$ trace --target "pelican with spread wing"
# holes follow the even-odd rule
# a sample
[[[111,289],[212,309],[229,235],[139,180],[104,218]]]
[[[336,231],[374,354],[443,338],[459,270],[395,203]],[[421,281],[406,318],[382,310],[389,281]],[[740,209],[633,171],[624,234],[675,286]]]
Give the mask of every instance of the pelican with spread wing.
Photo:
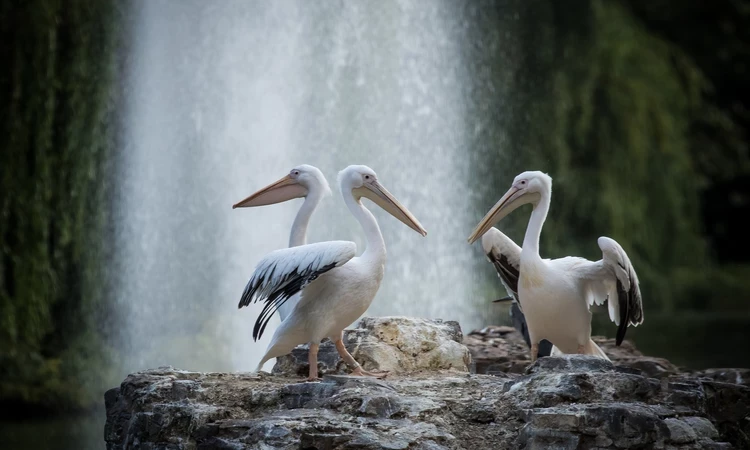
[[[300,293],[299,300],[290,313],[275,331],[270,343],[256,370],[260,370],[267,360],[289,353],[298,344],[309,343],[309,381],[318,380],[317,355],[320,341],[327,336],[331,339],[343,360],[352,368],[355,375],[384,376],[364,371],[344,346],[342,339],[344,329],[360,317],[369,308],[383,277],[386,258],[386,249],[383,237],[375,217],[362,203],[361,198],[367,198],[424,237],[426,232],[418,220],[381,185],[375,172],[367,166],[353,165],[339,172],[339,184],[346,205],[362,227],[366,237],[366,247],[360,256],[356,256],[356,243],[347,241],[332,241],[309,244],[273,251],[264,257],[257,265],[241,297],[238,308],[260,301],[264,304],[253,329],[253,338],[258,340],[274,312],[294,295]]]
[[[289,247],[294,247],[306,244],[307,229],[311,216],[323,198],[331,193],[327,180],[319,169],[311,165],[303,164],[293,168],[288,175],[269,185],[257,191],[243,200],[233,205],[233,209],[238,208],[255,207],[279,203],[303,197],[305,199],[299,209],[292,226],[289,239]],[[290,314],[299,299],[299,294],[295,294],[287,300],[278,309],[279,316],[282,321]]]
[[[531,347],[531,361],[535,360],[539,351],[539,344],[544,338],[553,344],[552,353],[587,354],[609,359],[606,355],[591,339],[591,305],[607,302],[610,319],[618,326],[616,342],[620,346],[629,325],[636,326],[643,322],[643,308],[637,275],[626,253],[616,241],[607,237],[599,237],[598,242],[603,258],[595,262],[578,257],[567,257],[556,259],[542,259],[539,254],[539,237],[550,206],[552,181],[548,175],[538,171],[529,171],[517,176],[508,192],[491,208],[468,239],[470,244],[482,237],[483,249],[495,266],[505,287],[515,299],[526,320]],[[533,209],[521,248],[492,226],[523,204],[532,204]]]

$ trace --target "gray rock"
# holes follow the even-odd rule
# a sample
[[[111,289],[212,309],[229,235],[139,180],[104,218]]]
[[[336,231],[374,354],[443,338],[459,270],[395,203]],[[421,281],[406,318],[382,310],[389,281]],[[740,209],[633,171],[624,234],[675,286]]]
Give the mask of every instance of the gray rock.
[[[702,438],[715,439],[719,437],[719,433],[711,422],[707,419],[703,417],[682,417],[681,420],[694,430],[698,437],[698,438]]]
[[[545,357],[537,359],[527,370],[527,373],[550,372],[614,372],[615,368],[612,362],[597,357],[584,355],[563,355],[556,357]]]
[[[476,373],[496,374],[500,372],[513,373],[522,373],[530,362],[529,355],[529,348],[525,343],[521,334],[512,327],[498,326],[489,326],[479,330],[474,330],[465,337],[464,344],[469,348],[476,366]],[[655,378],[664,378],[680,373],[680,369],[665,359],[644,356],[631,341],[625,341],[618,347],[614,339],[610,339],[599,336],[593,336],[592,340],[598,344],[615,365],[617,370],[641,374]],[[712,369],[702,374],[717,381],[736,380],[750,380],[747,369],[723,369]]]
[[[639,371],[646,376],[654,378],[664,378],[672,376],[679,373],[679,369],[669,361],[663,358],[658,358],[643,356],[642,357],[628,358],[624,358],[617,361],[618,366],[631,368]]]
[[[750,369],[746,368],[745,369],[737,368],[712,368],[694,372],[690,375],[694,377],[707,378],[716,381],[742,385],[750,387]]]
[[[366,370],[387,371],[394,374],[428,370],[451,369],[468,373],[471,362],[471,355],[467,347],[462,344],[462,333],[458,322],[400,317],[365,317],[359,321],[355,328],[344,332],[344,343],[347,349],[362,366]],[[272,370],[273,373],[300,376],[306,376],[309,370],[308,355],[309,346],[307,344],[298,346],[288,355],[278,358]],[[332,342],[326,340],[320,344],[318,356],[319,371],[323,374],[345,374],[350,372],[339,356]]]
[[[727,436],[721,430],[743,410],[716,411],[710,402],[720,394],[736,400],[743,390],[720,393],[725,386],[712,382],[681,383],[679,389],[706,389],[705,383],[712,383],[705,407],[670,404],[675,389],[662,389],[663,383],[633,374],[607,370],[607,366],[592,366],[586,357],[566,358],[537,365],[533,372],[513,380],[487,375],[458,375],[450,372],[423,373],[384,380],[335,375],[325,377],[321,383],[300,383],[293,379],[272,376],[250,377],[240,374],[203,374],[164,369],[131,374],[119,387],[106,393],[107,419],[105,435],[108,449],[143,448],[205,449],[272,448],[391,449],[538,448],[585,449],[594,448],[726,448],[742,448],[738,428],[730,428]],[[184,392],[185,380],[190,380],[190,396],[175,400],[174,392]],[[505,393],[502,388],[505,383],[512,385]]]
[[[420,322],[390,318],[363,324],[348,342],[366,342],[393,347],[398,351],[378,350],[394,371],[386,380],[337,374],[324,375],[322,383],[307,383],[294,376],[188,372],[166,367],[130,374],[120,386],[105,393],[107,416],[104,434],[108,449],[357,449],[418,449],[427,450],[505,448],[546,449],[619,449],[624,448],[697,449],[749,448],[750,387],[720,382],[705,376],[694,377],[684,373],[672,376],[650,377],[644,371],[585,356],[546,357],[523,367],[522,373],[470,374],[450,364],[423,364],[425,354],[444,355],[439,347],[454,348],[457,326],[438,322]]]
[[[502,326],[489,326],[479,330],[474,330],[464,337],[463,342],[470,350],[475,367],[474,372],[481,374],[522,373],[529,362],[529,350],[521,334],[512,327]]]
[[[705,405],[706,412],[716,426],[720,434],[739,448],[750,448],[750,401],[750,388],[745,386],[727,383],[712,382],[704,381],[702,385],[706,400]]]
[[[289,375],[303,377],[307,377],[309,370],[308,355],[309,347],[308,343],[294,348],[290,354],[277,358],[275,364],[272,369],[272,374]],[[320,374],[334,374],[339,373],[344,374],[349,372],[344,362],[339,356],[332,342],[328,340],[324,340],[320,345],[318,355],[318,368]],[[352,347],[347,338],[349,333],[348,329],[344,335],[344,340],[349,351],[352,352]]]
[[[529,414],[528,423],[519,436],[518,444],[533,448],[557,448],[566,449],[603,447],[608,448],[648,448],[663,444],[669,436],[669,430],[664,421],[651,409],[642,405],[616,403],[605,405],[596,405],[568,406],[544,409],[533,411]]]
[[[303,408],[314,401],[313,407],[323,400],[329,399],[331,395],[338,390],[338,386],[333,383],[293,383],[285,386],[280,389],[280,398],[286,408],[290,409]]]
[[[676,444],[682,444],[694,442],[698,439],[697,434],[689,424],[684,421],[674,418],[668,418],[664,421],[667,426],[669,433],[668,442]]]

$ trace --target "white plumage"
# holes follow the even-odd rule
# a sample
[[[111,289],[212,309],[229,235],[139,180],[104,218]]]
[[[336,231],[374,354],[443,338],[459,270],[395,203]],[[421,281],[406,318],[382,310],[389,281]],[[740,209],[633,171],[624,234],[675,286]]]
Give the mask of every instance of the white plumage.
[[[349,241],[328,241],[275,250],[268,254],[257,264],[252,276],[248,282],[242,297],[242,306],[248,305],[254,295],[260,298],[269,296],[272,292],[283,289],[294,276],[317,273],[330,265],[334,267],[340,266],[356,255],[356,243]]]
[[[268,360],[289,353],[297,344],[310,343],[310,371],[308,379],[317,380],[317,354],[319,342],[327,336],[334,342],[339,353],[346,363],[354,368],[353,375],[374,375],[364,371],[344,347],[342,340],[344,328],[350,325],[367,310],[377,291],[383,276],[386,256],[385,244],[377,222],[371,212],[361,204],[361,197],[367,197],[395,217],[422,235],[427,234],[419,223],[377,180],[376,173],[366,166],[349,166],[340,173],[339,180],[343,197],[347,206],[362,226],[367,238],[367,247],[359,257],[355,257],[356,247],[352,241],[334,241],[309,244],[273,251],[259,262],[247,285],[239,304],[239,308],[261,300],[265,304],[255,324],[253,336],[259,339],[272,313],[292,296],[299,294],[299,299],[290,313],[276,330],[257,370]]]
[[[600,237],[597,241],[603,255],[602,260],[595,263],[593,276],[588,280],[590,289],[589,304],[594,303],[600,305],[607,301],[610,319],[618,326],[617,342],[618,346],[624,337],[627,326],[637,326],[643,322],[642,300],[639,287],[638,277],[630,260],[623,248],[613,239],[606,237]]]
[[[305,288],[308,284],[324,273],[347,262],[356,255],[356,243],[348,241],[330,241],[303,245],[273,251],[264,257],[257,265],[243,292],[238,307],[248,306],[251,302],[261,299],[267,299],[263,309],[256,322],[253,332],[253,337],[256,341],[262,333],[274,312],[292,298],[297,299],[292,306],[292,311],[299,300],[299,292]]]
[[[598,243],[602,251],[602,259],[594,262],[578,257],[568,257],[556,259],[541,259],[538,247],[542,227],[549,209],[551,194],[551,177],[536,171],[523,173],[517,176],[511,188],[486,215],[469,238],[470,243],[482,236],[483,249],[489,260],[494,264],[505,287],[518,303],[526,320],[531,345],[532,361],[536,358],[539,343],[543,338],[554,343],[552,354],[567,353],[580,353],[594,355],[608,359],[606,355],[591,339],[591,305],[608,303],[609,318],[618,326],[616,342],[619,346],[629,325],[636,326],[643,322],[642,302],[637,275],[626,253],[618,243],[607,237],[599,237]],[[518,246],[492,225],[520,206],[531,202],[533,209],[522,247]]]
[[[509,295],[513,297],[515,302],[518,302],[518,279],[520,267],[520,262],[521,248],[517,245],[508,237],[496,228],[490,228],[482,237],[482,247],[489,261],[495,266],[502,283]]]
[[[532,346],[528,330],[528,326],[519,301],[518,288],[518,283],[521,264],[521,248],[508,237],[496,228],[490,228],[482,237],[482,247],[487,258],[495,267],[498,276],[509,295],[512,302],[509,312],[513,325],[522,335],[528,346]],[[553,350],[551,343],[545,339],[539,342],[538,356],[549,356]],[[500,301],[507,299],[495,300]]]
[[[304,197],[304,201],[300,207],[291,228],[289,240],[289,248],[307,244],[307,228],[311,217],[322,199],[331,193],[328,183],[320,170],[314,166],[303,164],[293,168],[288,175],[254,193],[234,206],[234,208],[243,207],[255,207],[288,201],[300,197]],[[277,308],[279,316],[282,321],[290,314],[299,299],[299,294],[294,294],[283,302]]]

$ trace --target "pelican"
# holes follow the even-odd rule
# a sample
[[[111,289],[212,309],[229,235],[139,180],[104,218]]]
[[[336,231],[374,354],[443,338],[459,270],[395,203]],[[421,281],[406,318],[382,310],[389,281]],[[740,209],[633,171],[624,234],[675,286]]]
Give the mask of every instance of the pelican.
[[[299,300],[291,312],[275,331],[270,343],[256,370],[258,372],[266,361],[288,353],[298,344],[309,343],[309,381],[318,381],[317,356],[320,340],[330,337],[343,360],[353,369],[352,374],[381,377],[385,375],[365,372],[343,345],[343,330],[361,316],[369,308],[383,277],[386,258],[386,249],[383,237],[375,217],[361,202],[362,197],[367,198],[409,227],[425,237],[426,232],[418,220],[381,185],[375,172],[367,166],[352,165],[339,172],[339,183],[345,203],[362,227],[366,237],[366,249],[356,258],[356,243],[348,241],[332,241],[309,244],[274,251],[265,256],[257,265],[242,295],[238,308],[260,301],[265,303],[255,323],[253,334],[255,341],[261,336],[274,311],[296,293],[300,293]]]
[[[302,197],[305,198],[295,218],[290,232],[289,247],[294,247],[306,244],[307,228],[312,215],[322,199],[331,193],[328,183],[320,170],[312,165],[303,164],[292,168],[288,174],[275,182],[257,191],[243,200],[233,205],[233,209],[238,208],[263,206],[287,201]],[[289,315],[299,299],[299,295],[295,294],[277,309],[282,322]]]
[[[531,362],[535,361],[539,350],[539,342],[545,338],[553,344],[552,354],[567,353],[587,354],[609,359],[606,355],[591,339],[591,304],[600,305],[607,301],[610,320],[618,326],[615,344],[620,345],[629,325],[636,326],[643,322],[642,302],[637,275],[626,253],[616,241],[607,237],[600,237],[597,242],[602,252],[602,259],[594,262],[578,257],[567,257],[556,259],[542,259],[539,254],[539,237],[550,206],[552,178],[540,171],[528,171],[516,176],[511,187],[483,218],[468,239],[470,244],[482,236],[483,249],[496,266],[505,287],[516,299],[526,319],[531,343]],[[493,225],[520,206],[531,203],[533,208],[521,249]]]

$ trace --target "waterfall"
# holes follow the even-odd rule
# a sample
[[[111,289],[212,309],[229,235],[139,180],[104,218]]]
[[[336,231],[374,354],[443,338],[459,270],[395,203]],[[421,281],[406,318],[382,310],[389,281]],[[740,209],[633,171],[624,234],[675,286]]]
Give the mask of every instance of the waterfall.
[[[327,177],[334,191],[312,218],[308,235],[310,242],[335,239],[354,240],[361,251],[365,244],[361,229],[345,208],[336,183],[337,172],[350,164],[367,164],[377,172],[382,183],[420,220],[429,233],[425,239],[368,202],[381,225],[388,250],[385,278],[367,315],[402,315],[459,320],[465,332],[483,324],[488,302],[477,285],[492,274],[490,266],[476,274],[482,251],[465,240],[484,212],[472,207],[470,148],[480,130],[471,119],[475,86],[466,55],[475,50],[467,8],[458,2],[409,0],[380,2],[300,1],[162,1],[136,0],[127,67],[120,170],[116,294],[126,368],[130,371],[167,364],[191,370],[252,370],[263,352],[279,319],[274,319],[260,342],[252,342],[251,327],[260,308],[256,305],[238,310],[236,304],[255,263],[267,252],[286,246],[292,221],[301,200],[259,208],[232,210],[231,205],[302,163],[317,165]]]

